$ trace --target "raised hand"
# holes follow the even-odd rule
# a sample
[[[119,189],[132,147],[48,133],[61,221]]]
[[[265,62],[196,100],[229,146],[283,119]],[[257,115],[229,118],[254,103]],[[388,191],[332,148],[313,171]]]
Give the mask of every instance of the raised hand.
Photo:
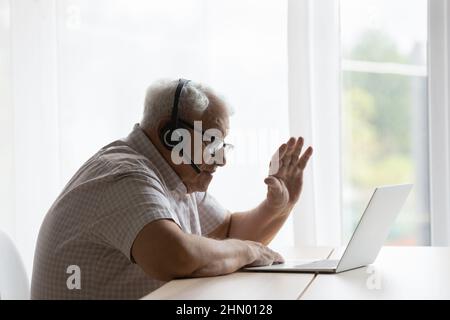
[[[282,144],[272,158],[270,166],[269,175],[264,181],[268,185],[267,198],[267,202],[269,206],[276,210],[280,211],[291,208],[298,200],[301,193],[303,182],[303,172],[313,152],[312,146],[309,147],[301,154],[304,142],[304,138],[300,137],[298,139],[290,138],[287,143]]]

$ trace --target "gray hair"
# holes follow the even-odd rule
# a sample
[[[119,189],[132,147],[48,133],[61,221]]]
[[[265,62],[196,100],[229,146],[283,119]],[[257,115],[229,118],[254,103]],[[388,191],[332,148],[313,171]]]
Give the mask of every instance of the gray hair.
[[[159,80],[150,86],[147,90],[145,100],[143,117],[140,124],[142,127],[148,129],[155,128],[160,120],[164,118],[170,118],[172,112],[176,87],[178,84],[178,80]],[[211,99],[219,101],[226,105],[223,99],[216,94],[212,89],[204,85],[191,81],[184,86],[179,99],[179,115],[181,119],[187,120],[198,119],[208,107]],[[230,109],[230,114],[233,112]]]

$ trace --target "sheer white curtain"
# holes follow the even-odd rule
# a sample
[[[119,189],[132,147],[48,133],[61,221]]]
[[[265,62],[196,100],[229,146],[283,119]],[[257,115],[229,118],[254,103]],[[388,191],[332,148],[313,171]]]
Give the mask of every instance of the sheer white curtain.
[[[301,135],[305,137],[307,142],[312,144],[314,148],[313,160],[306,173],[304,189],[302,199],[295,209],[294,218],[295,245],[328,245],[335,246],[341,244],[341,171],[340,102],[340,59],[339,2],[334,0],[290,0],[288,4],[289,9],[288,24],[289,72],[289,121],[291,134],[296,136]]]
[[[305,136],[307,142],[315,146],[315,154],[307,173],[304,192],[293,219],[289,220],[273,244],[277,246],[299,244],[332,244],[340,238],[339,193],[339,123],[336,63],[337,51],[334,1],[229,0],[225,1],[191,0],[187,1],[105,0],[0,0],[0,174],[0,228],[11,235],[24,258],[27,269],[31,271],[35,242],[42,219],[64,185],[83,162],[102,146],[127,134],[134,123],[139,121],[146,87],[156,79],[184,77],[207,83],[222,93],[235,108],[229,139],[236,147],[227,167],[218,171],[209,191],[232,211],[246,210],[257,205],[265,196],[264,180],[272,152],[292,134]]]
[[[258,204],[265,195],[264,179],[271,154],[280,142],[288,138],[286,15],[288,2],[275,0],[257,1],[223,1],[191,0],[187,1],[107,0],[0,0],[0,81],[1,131],[0,228],[12,236],[24,258],[27,269],[31,271],[35,242],[42,219],[64,185],[82,163],[104,144],[126,135],[140,118],[146,87],[156,79],[184,77],[209,84],[223,94],[235,108],[230,136],[237,147],[228,168],[219,171],[210,191],[232,211],[245,210]],[[292,224],[288,223],[277,242],[292,243]]]

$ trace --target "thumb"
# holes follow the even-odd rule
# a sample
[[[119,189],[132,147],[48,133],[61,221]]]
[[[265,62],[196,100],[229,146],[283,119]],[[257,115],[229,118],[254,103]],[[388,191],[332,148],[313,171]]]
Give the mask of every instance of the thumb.
[[[264,178],[264,183],[270,187],[272,187],[276,185],[277,181],[277,179],[275,177],[271,176]]]
[[[268,186],[269,192],[273,192],[278,193],[276,192],[281,192],[282,186],[280,182],[276,177],[270,176],[266,178],[265,177],[264,183]]]

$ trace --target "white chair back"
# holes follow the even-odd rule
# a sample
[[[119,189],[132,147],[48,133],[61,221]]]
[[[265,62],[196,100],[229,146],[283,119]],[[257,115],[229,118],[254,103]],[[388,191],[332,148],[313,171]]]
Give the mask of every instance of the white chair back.
[[[30,288],[27,274],[22,260],[19,253],[11,239],[6,234],[0,230],[0,300],[25,300],[30,298]]]

